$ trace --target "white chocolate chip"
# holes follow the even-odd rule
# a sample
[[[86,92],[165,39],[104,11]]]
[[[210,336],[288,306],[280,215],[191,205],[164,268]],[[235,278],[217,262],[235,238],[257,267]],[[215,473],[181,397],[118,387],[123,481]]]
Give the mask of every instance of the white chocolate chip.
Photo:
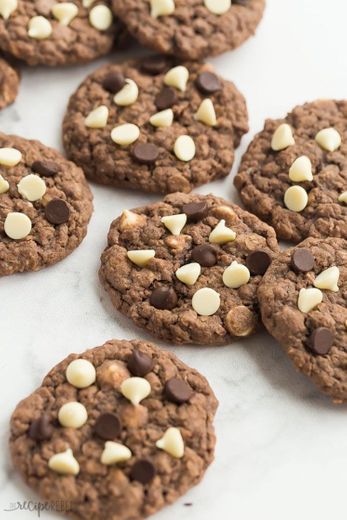
[[[3,19],[7,20],[10,16],[17,8],[18,4],[17,0],[0,0],[0,15]]]
[[[201,271],[201,267],[199,263],[195,262],[193,262],[182,266],[182,267],[176,270],[176,277],[183,283],[190,286],[195,284],[200,275]]]
[[[78,7],[74,3],[70,2],[63,2],[55,4],[52,8],[52,13],[55,18],[64,26],[68,26],[73,19],[78,15]]]
[[[192,301],[192,306],[195,311],[200,315],[204,316],[208,316],[212,315],[216,313],[220,306],[220,295],[214,290],[208,287],[197,290],[193,296]]]
[[[339,267],[333,266],[323,271],[315,278],[314,285],[316,288],[328,290],[335,292],[339,292],[338,282],[340,274]]]
[[[190,161],[194,158],[196,151],[195,143],[191,137],[187,135],[182,135],[177,138],[175,142],[174,148],[174,152],[177,158],[182,161],[186,162]]]
[[[122,382],[120,390],[124,397],[126,397],[133,405],[137,405],[150,394],[151,390],[150,383],[146,379],[139,377],[130,377]]]
[[[84,405],[80,403],[75,401],[76,402],[70,402],[65,404],[59,409],[58,416],[59,423],[63,426],[66,427],[76,428],[77,429],[81,427],[87,422],[88,416],[87,411]]]
[[[181,91],[185,91],[186,87],[189,77],[189,72],[187,68],[183,66],[176,66],[167,72],[164,78],[164,82],[167,86],[171,86]]]
[[[9,189],[9,185],[8,181],[4,179],[2,175],[0,175],[0,194],[2,194],[8,191]]]
[[[34,16],[29,20],[28,29],[28,34],[31,38],[40,40],[48,38],[53,32],[52,26],[48,19],[42,16]]]
[[[212,13],[217,15],[221,15],[226,13],[230,8],[232,4],[232,0],[204,0],[205,7]]]
[[[226,286],[233,289],[237,289],[243,285],[247,284],[250,278],[250,272],[248,268],[244,265],[234,261],[230,266],[226,268],[223,274],[223,281]]]
[[[156,447],[163,450],[175,458],[182,458],[184,455],[184,442],[179,428],[171,427],[166,430],[164,436],[156,442]]]
[[[122,444],[111,441],[105,442],[105,446],[101,456],[101,463],[105,465],[111,465],[128,460],[132,457],[132,453],[129,448]]]
[[[276,130],[273,135],[271,143],[271,148],[275,151],[279,151],[284,149],[290,146],[296,144],[293,136],[291,127],[287,124],[283,122]]]
[[[343,203],[347,203],[347,191],[343,192],[343,193],[339,195],[338,200],[338,201]]]
[[[149,261],[153,258],[155,257],[155,250],[133,250],[127,252],[127,256],[132,262],[140,267],[142,267],[146,266]]]
[[[313,180],[312,169],[312,165],[310,159],[306,156],[300,156],[294,161],[289,170],[289,177],[291,181],[296,182],[311,181]]]
[[[16,165],[21,161],[22,157],[22,155],[20,151],[14,148],[8,148],[4,147],[6,148],[0,148],[0,164],[4,166],[11,167]]]
[[[97,0],[84,0],[82,1],[83,7],[88,8]]]
[[[181,232],[185,225],[187,221],[187,216],[183,213],[181,214],[172,215],[168,216],[161,217],[161,221],[164,225],[172,234],[176,236],[180,235]]]
[[[72,475],[77,475],[80,469],[78,461],[75,458],[71,449],[70,448],[65,451],[54,455],[49,459],[48,464],[49,468],[56,472],[61,474]]]
[[[217,125],[217,122],[216,115],[213,103],[211,99],[207,98],[202,101],[198,110],[196,114],[195,113],[195,118],[208,126],[212,127]]]
[[[114,97],[114,101],[116,105],[121,106],[128,106],[132,104],[137,100],[139,92],[137,84],[131,79],[125,79],[126,84],[123,87]]]
[[[46,192],[46,186],[45,182],[42,178],[35,174],[29,174],[21,179],[17,186],[18,188],[18,192],[26,199],[32,202],[39,200],[43,197]]]
[[[146,219],[145,215],[138,214],[128,210],[124,210],[120,218],[119,226],[121,231],[137,226],[141,227],[145,225],[146,223]]]
[[[100,4],[92,8],[89,14],[89,21],[92,26],[96,29],[100,31],[105,31],[111,27],[113,20],[113,16],[111,10],[105,5]]]
[[[111,133],[111,137],[114,142],[122,146],[127,146],[131,144],[137,140],[140,136],[140,132],[139,127],[133,124],[129,123],[125,123],[114,128]]]
[[[68,382],[72,385],[77,388],[85,388],[91,385],[95,382],[96,378],[96,372],[95,368],[92,363],[87,360],[83,359],[74,359],[68,366],[66,370],[66,377]]]
[[[236,238],[236,233],[232,229],[225,226],[225,220],[222,219],[216,226],[212,231],[209,236],[209,241],[212,243],[222,244],[230,241],[234,241]]]
[[[16,212],[12,212],[7,215],[5,220],[4,227],[5,232],[7,236],[11,238],[16,240],[25,238],[31,231],[32,225],[31,221],[28,216],[22,213]]]
[[[314,288],[307,288],[309,289],[302,288],[299,293],[298,302],[298,307],[301,312],[305,313],[309,312],[322,302],[323,298],[323,294],[320,289]]]
[[[284,197],[284,201],[285,205],[288,209],[292,211],[299,212],[303,211],[307,205],[308,201],[308,197],[307,193],[303,187],[299,186],[292,186],[286,190]]]
[[[340,147],[341,143],[341,137],[338,131],[334,128],[326,128],[319,131],[316,135],[315,139],[319,146],[328,152],[332,152],[336,150]]]
[[[88,116],[85,119],[85,126],[89,127],[90,128],[104,128],[107,124],[109,114],[109,110],[105,105],[101,105],[90,112]]]
[[[175,4],[174,0],[150,0],[151,10],[151,16],[155,18],[161,16],[173,14],[175,10]]]
[[[151,116],[150,120],[149,120],[152,125],[156,127],[169,127],[172,125],[174,116],[172,109],[168,109],[164,110],[157,113],[152,116]]]

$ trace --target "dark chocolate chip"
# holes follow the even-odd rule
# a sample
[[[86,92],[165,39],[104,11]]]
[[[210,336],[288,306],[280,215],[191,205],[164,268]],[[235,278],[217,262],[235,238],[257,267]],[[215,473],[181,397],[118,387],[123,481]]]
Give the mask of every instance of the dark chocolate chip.
[[[156,145],[149,143],[139,143],[134,146],[132,153],[133,157],[139,162],[145,164],[151,164],[155,162],[158,157],[159,153],[159,149]]]
[[[60,170],[60,166],[56,163],[52,161],[42,161],[38,160],[33,163],[31,167],[32,171],[46,177],[51,177],[57,174]]]
[[[165,397],[170,401],[176,403],[181,404],[188,401],[192,397],[193,391],[189,384],[182,380],[177,378],[173,378],[166,382],[164,390]]]
[[[191,253],[191,259],[199,264],[203,267],[211,267],[217,264],[217,253],[216,249],[212,246],[208,244],[204,244],[195,247]]]
[[[173,288],[169,287],[159,287],[154,289],[150,297],[150,304],[158,309],[165,310],[170,310],[174,308],[177,304],[178,299],[176,293]]]
[[[272,261],[271,256],[265,251],[259,250],[251,252],[248,256],[246,260],[246,264],[252,275],[264,275],[270,265]]]
[[[207,71],[200,73],[196,80],[196,85],[199,90],[204,94],[211,94],[221,89],[221,84],[220,80],[216,74]]]
[[[124,76],[119,72],[110,72],[104,79],[102,83],[103,88],[113,94],[114,94],[120,91],[124,86],[126,84]]]
[[[208,212],[208,207],[207,202],[203,201],[201,202],[194,202],[183,205],[182,210],[187,216],[187,220],[190,222],[196,222],[203,219],[207,214]]]
[[[321,355],[326,355],[330,350],[333,344],[334,340],[334,335],[330,329],[323,327],[319,327],[312,332],[309,338],[308,343],[308,347],[314,354]]]
[[[157,75],[165,71],[168,67],[168,62],[166,58],[158,55],[159,56],[154,56],[144,59],[144,60],[141,65],[141,69],[142,71],[151,75]]]
[[[94,433],[98,435],[101,439],[108,440],[112,440],[118,437],[120,433],[121,429],[121,424],[120,420],[116,414],[110,413],[104,413],[99,416],[96,421],[93,429]]]
[[[48,415],[44,413],[42,416],[32,422],[30,425],[28,433],[29,437],[34,440],[39,441],[49,440],[53,433],[53,428]]]
[[[175,103],[177,99],[177,95],[174,89],[173,89],[169,87],[164,87],[156,97],[155,100],[155,104],[158,109],[161,110],[167,109],[172,107]]]
[[[149,373],[152,369],[154,364],[152,358],[138,350],[134,350],[127,362],[127,367],[132,374],[139,377],[142,377]]]
[[[291,264],[294,270],[298,272],[308,272],[313,269],[315,260],[310,250],[303,248],[298,248],[293,252],[291,260]]]
[[[70,215],[70,211],[68,206],[64,200],[58,199],[53,199],[46,205],[45,210],[45,215],[47,220],[52,224],[59,225],[65,223],[69,220]]]
[[[141,459],[136,462],[133,465],[130,472],[130,478],[143,484],[144,485],[152,481],[156,474],[156,470],[153,464],[149,461],[145,459]]]
[[[246,6],[249,2],[249,0],[233,0],[232,4],[237,5]]]

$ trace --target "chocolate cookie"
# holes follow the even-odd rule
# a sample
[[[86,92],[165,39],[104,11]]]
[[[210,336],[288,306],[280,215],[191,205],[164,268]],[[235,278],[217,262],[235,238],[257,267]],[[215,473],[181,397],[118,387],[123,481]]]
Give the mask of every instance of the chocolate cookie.
[[[235,338],[251,335],[256,328],[258,315],[257,287],[278,249],[274,230],[252,215],[238,207],[212,195],[188,195],[177,193],[166,197],[163,201],[130,211],[124,211],[122,216],[113,222],[108,237],[108,245],[101,258],[100,278],[115,307],[134,321],[136,325],[146,329],[154,335],[176,343],[193,343],[217,345],[230,342]]]
[[[38,142],[0,133],[0,276],[26,271],[35,271],[59,261],[72,252],[80,243],[86,234],[88,224],[92,211],[92,195],[81,169],[61,156],[58,152]]]
[[[112,0],[114,12],[123,20],[132,34],[144,45],[152,48],[159,52],[171,54],[187,60],[199,59],[211,55],[216,55],[239,46],[254,33],[262,17],[265,5],[265,0],[152,0],[145,1],[133,0]]]
[[[154,192],[188,192],[194,187],[227,175],[234,160],[234,148],[238,146],[242,136],[248,129],[246,104],[243,97],[232,83],[224,80],[211,71],[209,66],[200,63],[178,64],[160,56],[139,62],[129,62],[104,66],[88,77],[71,97],[63,126],[64,145],[68,156],[83,168],[89,178],[99,183]]]
[[[109,0],[74,0],[74,2],[64,2],[53,0],[2,0],[0,7],[0,48],[31,65],[42,64],[52,66],[87,62],[105,54],[109,52],[114,42],[119,42],[124,39],[124,27],[112,14]]]
[[[336,402],[347,401],[347,240],[332,238],[323,239],[309,238],[296,247],[281,253],[272,263],[264,277],[258,292],[263,322],[269,333],[276,338],[286,351],[296,367],[311,379],[324,392],[331,396]]]
[[[254,138],[242,160],[239,172],[235,179],[235,184],[246,207],[274,227],[279,238],[297,243],[308,236],[321,237],[347,237],[347,101],[321,100],[296,107],[284,120],[267,120],[263,131]]]
[[[0,57],[0,110],[13,103],[17,96],[19,87],[19,76],[16,70],[8,64],[5,60]]]
[[[100,347],[89,350],[81,355],[73,354],[53,368],[44,379],[41,387],[18,405],[11,419],[10,447],[13,461],[27,483],[45,500],[64,503],[67,514],[74,518],[96,520],[141,520],[174,501],[201,480],[206,469],[213,459],[215,442],[213,420],[218,403],[206,379],[183,363],[173,354],[142,341],[122,341],[112,340]]]

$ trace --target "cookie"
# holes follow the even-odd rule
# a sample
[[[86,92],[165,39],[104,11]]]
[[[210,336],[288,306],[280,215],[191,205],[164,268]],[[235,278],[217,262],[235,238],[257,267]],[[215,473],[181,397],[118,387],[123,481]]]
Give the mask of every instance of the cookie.
[[[206,379],[195,370],[188,367],[173,354],[162,350],[147,342],[111,340],[99,347],[87,351],[81,355],[72,354],[52,369],[44,379],[41,387],[19,404],[13,414],[11,421],[10,448],[13,462],[27,483],[45,500],[64,503],[67,514],[73,518],[107,520],[114,518],[118,520],[139,520],[152,514],[175,500],[200,481],[207,467],[213,461],[215,441],[213,421],[218,403]]]
[[[100,278],[115,307],[141,327],[158,337],[177,343],[189,343],[219,345],[250,335],[255,331],[258,319],[258,303],[256,294],[259,283],[278,250],[274,230],[252,215],[238,207],[212,195],[188,195],[177,193],[166,197],[163,201],[130,211],[126,211],[112,223],[108,237],[108,245],[101,258]]]
[[[274,227],[279,238],[297,243],[311,235],[318,238],[331,237],[347,238],[347,101],[320,100],[297,107],[284,119],[276,120],[267,120],[263,131],[258,134],[250,145],[242,160],[239,172],[235,178],[235,183],[245,207]]]
[[[162,53],[168,53],[187,60],[194,60],[209,56],[216,55],[239,46],[254,33],[262,17],[266,0],[151,0],[141,1],[137,0],[112,0],[114,12],[123,20],[129,30],[142,44]]]
[[[123,26],[113,15],[110,8],[110,0],[76,0],[72,2],[62,2],[54,0],[2,0],[0,6],[0,48],[31,65],[43,64],[53,66],[87,62],[108,53],[111,49],[114,43],[120,43],[124,38],[125,32]]]
[[[311,237],[307,239],[297,246],[281,253],[272,263],[262,280],[258,292],[263,322],[269,333],[277,339],[287,353],[297,369],[309,377],[324,392],[330,396],[337,402],[347,401],[347,244],[347,240],[335,238],[320,239]]]
[[[4,108],[13,103],[17,96],[19,87],[19,76],[16,70],[0,57],[0,110]]]
[[[37,141],[28,140],[15,136],[10,136],[0,133],[0,276],[26,271],[35,271],[55,263],[64,258],[78,246],[86,234],[88,224],[92,211],[92,195],[81,169],[61,156],[61,154]]]
[[[155,57],[150,59],[103,66],[88,77],[71,97],[63,125],[63,136],[65,149],[69,157],[83,168],[88,178],[99,183],[120,187],[140,189],[144,191],[167,193],[177,191],[188,192],[194,187],[227,175],[230,171],[234,158],[234,148],[238,146],[242,135],[248,131],[248,119],[245,100],[234,85],[213,73],[208,66],[201,63],[178,64],[169,59]]]

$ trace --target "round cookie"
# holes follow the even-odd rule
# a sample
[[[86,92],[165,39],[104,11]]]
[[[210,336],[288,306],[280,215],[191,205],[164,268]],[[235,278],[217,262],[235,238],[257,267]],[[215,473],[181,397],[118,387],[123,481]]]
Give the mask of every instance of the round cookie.
[[[172,342],[219,345],[249,335],[255,331],[258,319],[257,289],[262,276],[278,250],[274,230],[252,215],[238,207],[212,195],[188,195],[177,193],[166,197],[163,201],[130,211],[126,211],[112,223],[108,237],[108,245],[101,258],[100,278],[115,307],[138,325],[156,336]]]
[[[347,401],[347,243],[345,239],[329,238],[325,239],[309,238],[297,246],[281,253],[272,263],[264,277],[258,292],[263,323],[271,335],[278,340],[293,362],[296,368],[312,379],[315,384],[337,402]]]
[[[87,62],[106,54],[111,50],[114,42],[119,43],[124,37],[124,29],[122,25],[112,14],[109,0],[74,0],[74,2],[64,2],[53,0],[2,0],[0,7],[0,48],[31,65],[43,64],[53,66]]]
[[[278,238],[297,243],[309,236],[320,238],[333,236],[347,239],[347,101],[320,100],[297,107],[283,120],[267,120],[263,131],[256,135],[244,156],[238,173],[234,182],[246,207],[275,228]]]
[[[13,103],[17,96],[19,87],[19,76],[16,70],[9,65],[5,60],[0,57],[0,110],[4,108]]]
[[[63,125],[64,146],[69,157],[83,168],[88,178],[103,184],[163,193],[179,191],[188,192],[194,187],[228,175],[234,159],[234,148],[238,146],[242,135],[248,131],[248,118],[245,100],[233,84],[211,72],[211,67],[200,63],[179,64],[162,57],[155,57],[144,60],[107,65],[100,68],[85,80],[71,97]]]
[[[61,154],[37,141],[28,140],[15,136],[10,136],[0,133],[0,276],[26,271],[35,271],[57,262],[72,252],[80,243],[85,236],[92,211],[92,195],[81,169],[61,156]]]
[[[162,350],[147,342],[111,340],[99,347],[87,351],[81,355],[73,354],[53,368],[44,379],[41,387],[19,404],[13,414],[11,421],[10,448],[13,462],[27,483],[44,499],[65,504],[65,513],[73,518],[107,520],[117,517],[117,520],[139,520],[152,514],[174,501],[201,480],[206,469],[213,459],[215,442],[213,420],[218,403],[206,379],[183,363],[173,354]]]
[[[143,45],[148,46],[159,52],[171,54],[187,60],[193,60],[219,54],[239,46],[254,33],[262,17],[266,0],[148,0],[144,1],[132,0],[112,0],[114,11],[124,22],[129,30]]]

